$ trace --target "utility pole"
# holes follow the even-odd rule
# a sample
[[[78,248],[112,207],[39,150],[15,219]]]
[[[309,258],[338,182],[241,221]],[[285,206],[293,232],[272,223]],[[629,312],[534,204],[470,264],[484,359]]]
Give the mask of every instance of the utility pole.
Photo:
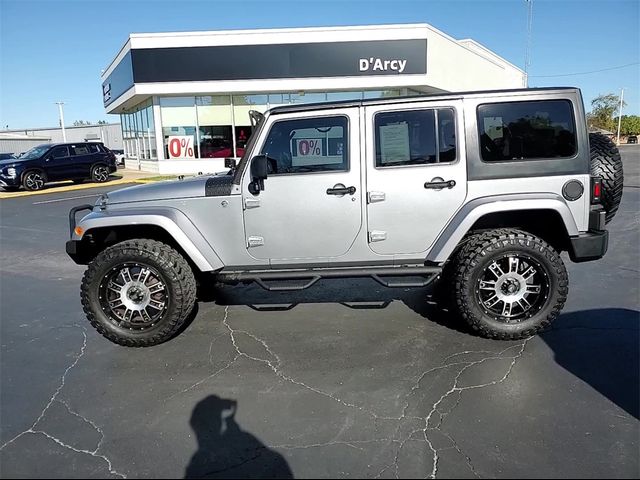
[[[61,102],[54,102],[58,105],[59,109],[59,113],[60,123],[62,131],[63,140],[66,144],[66,135],[64,121],[63,107],[64,103],[64,102],[59,101]]]
[[[623,100],[624,88],[621,88],[620,103],[619,111],[619,115],[617,131],[617,144],[619,147],[620,143],[620,139],[621,121],[623,105]]]
[[[528,81],[529,69],[531,62],[531,46],[532,32],[533,10],[533,0],[524,0],[527,4],[527,33],[525,55],[525,87],[529,87]]]

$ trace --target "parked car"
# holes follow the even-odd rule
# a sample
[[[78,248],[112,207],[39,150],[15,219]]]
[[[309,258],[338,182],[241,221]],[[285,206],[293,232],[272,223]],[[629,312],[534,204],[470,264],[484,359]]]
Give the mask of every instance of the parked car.
[[[27,190],[41,190],[47,182],[54,181],[71,180],[79,182],[89,179],[95,182],[106,182],[112,172],[116,171],[115,155],[98,142],[77,143],[45,144],[37,146],[26,152],[19,157],[0,161],[0,186],[7,190],[16,189],[22,187]]]
[[[387,287],[423,287],[436,281],[436,297],[452,316],[464,320],[478,335],[503,340],[525,339],[548,327],[560,314],[569,293],[569,279],[562,251],[574,262],[594,261],[606,255],[609,235],[606,226],[618,210],[623,190],[622,161],[617,148],[606,136],[588,134],[581,92],[576,88],[554,88],[462,93],[275,107],[264,115],[251,112],[256,127],[241,162],[227,174],[127,188],[102,195],[95,204],[75,207],[70,213],[71,238],[65,250],[77,263],[89,265],[81,285],[82,305],[90,323],[109,340],[125,346],[142,347],[158,344],[180,332],[195,304],[197,293],[221,283],[253,282],[270,291],[302,290],[326,278],[369,277]],[[76,212],[91,210],[76,226]]]
[[[636,135],[631,135],[627,137],[627,144],[637,144],[638,140]]]
[[[108,149],[115,155],[116,159],[116,164],[122,166],[126,165],[125,164],[125,157],[124,150],[120,149]]]
[[[0,161],[5,160],[13,159],[18,158],[12,153],[0,153]]]

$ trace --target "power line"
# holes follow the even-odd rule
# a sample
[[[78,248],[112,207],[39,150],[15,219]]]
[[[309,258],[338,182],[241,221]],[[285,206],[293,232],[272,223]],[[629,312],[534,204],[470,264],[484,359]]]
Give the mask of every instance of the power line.
[[[634,62],[628,64],[597,70],[582,72],[571,73],[551,75],[531,75],[530,78],[549,78],[556,77],[573,76],[589,74],[607,71],[619,69],[624,68],[631,66],[640,64],[640,62]]]

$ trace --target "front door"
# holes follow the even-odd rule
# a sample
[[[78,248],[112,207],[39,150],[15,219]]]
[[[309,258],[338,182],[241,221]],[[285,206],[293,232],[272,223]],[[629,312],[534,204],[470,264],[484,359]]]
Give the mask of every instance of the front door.
[[[369,246],[377,254],[423,254],[429,250],[439,234],[463,203],[466,196],[466,172],[463,111],[460,100],[442,103],[426,104],[422,102],[414,104],[370,106],[366,110],[366,122],[374,128],[368,129],[367,142],[367,209]]]
[[[249,254],[258,259],[268,259],[275,263],[293,263],[331,257],[338,257],[348,252],[362,226],[359,144],[359,125],[358,108],[333,110],[330,115],[308,112],[291,115],[285,114],[268,117],[263,133],[258,141],[260,153],[268,157],[269,174],[264,183],[264,190],[255,195],[249,192],[250,166],[246,170],[243,180],[243,192],[246,244]]]
[[[70,167],[69,166],[72,160],[70,156],[69,148],[66,146],[57,146],[50,151],[45,158],[45,163],[44,163],[46,175],[48,180],[63,180],[67,178],[67,173]]]

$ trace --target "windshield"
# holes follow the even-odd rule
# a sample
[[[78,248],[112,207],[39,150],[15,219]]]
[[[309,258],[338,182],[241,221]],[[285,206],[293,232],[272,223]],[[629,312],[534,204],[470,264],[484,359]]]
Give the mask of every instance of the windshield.
[[[261,129],[264,123],[264,115],[258,111],[251,110],[249,114],[253,130],[245,147],[244,153],[234,173],[233,184],[239,185],[241,180],[243,169],[244,171],[245,166],[249,160],[248,156],[253,149],[253,146],[260,134]]]
[[[38,158],[42,156],[50,147],[50,145],[40,145],[35,147],[34,147],[23,154],[18,158],[26,160]]]

